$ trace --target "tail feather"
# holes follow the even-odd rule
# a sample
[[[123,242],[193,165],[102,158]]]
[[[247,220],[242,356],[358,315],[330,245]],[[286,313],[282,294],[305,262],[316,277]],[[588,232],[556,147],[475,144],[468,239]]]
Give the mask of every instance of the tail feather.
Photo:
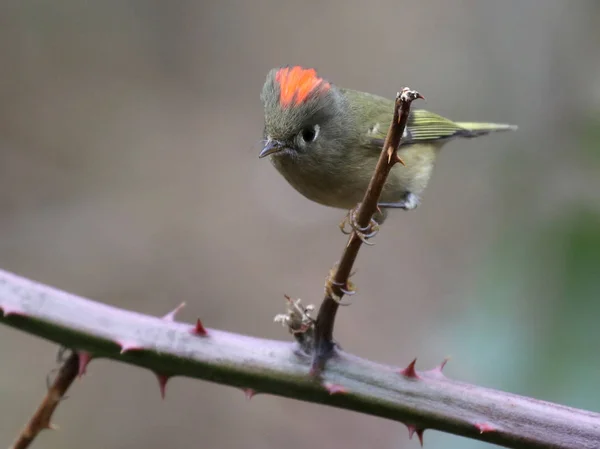
[[[509,131],[513,131],[518,129],[518,126],[514,125],[504,124],[489,123],[469,122],[456,122],[456,125],[463,129],[457,133],[460,137],[476,137],[488,134],[492,132]],[[463,130],[467,132],[463,132]]]
[[[418,109],[411,111],[409,118],[408,123],[402,143],[406,145],[422,142],[445,141],[458,137],[477,137],[492,132],[514,130],[518,127],[511,125],[490,123],[468,122],[455,122],[441,116],[425,110]]]

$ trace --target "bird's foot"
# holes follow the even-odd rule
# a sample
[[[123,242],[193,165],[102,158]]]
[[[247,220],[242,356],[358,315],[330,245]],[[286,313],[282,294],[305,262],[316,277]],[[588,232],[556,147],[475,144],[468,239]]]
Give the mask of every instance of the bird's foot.
[[[410,210],[414,209],[419,206],[420,202],[420,198],[415,194],[409,191],[402,200],[398,202],[394,203],[379,203],[379,206],[385,208],[398,208],[406,210]]]
[[[330,271],[326,280],[325,287],[325,295],[331,298],[341,306],[346,306],[351,304],[342,302],[342,295],[350,296],[354,295],[356,292],[354,284],[348,279],[354,275],[352,272],[348,277],[347,281],[343,283],[337,282],[335,278],[337,272],[338,264],[337,262]],[[337,289],[341,293],[339,294],[335,293]]]
[[[346,216],[339,225],[340,229],[344,234],[348,235],[354,232],[361,241],[367,245],[373,246],[375,244],[368,241],[372,238],[379,232],[379,224],[371,217],[369,224],[365,227],[361,227],[357,222],[357,216],[360,204],[348,212]]]

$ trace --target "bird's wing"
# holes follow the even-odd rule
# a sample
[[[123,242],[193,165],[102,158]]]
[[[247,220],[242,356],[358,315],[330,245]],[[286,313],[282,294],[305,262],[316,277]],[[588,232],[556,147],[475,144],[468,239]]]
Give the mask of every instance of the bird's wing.
[[[457,137],[475,137],[498,131],[515,130],[516,126],[503,124],[455,122],[439,115],[422,109],[413,109],[410,113],[406,128],[400,145],[424,143],[442,144],[447,140]],[[363,141],[363,145],[370,149],[381,150],[393,113],[394,101],[389,99],[370,94],[347,89],[340,89],[345,96],[350,100],[350,108],[356,108],[357,117],[369,117],[369,123],[365,123],[366,127],[366,137]]]
[[[438,115],[425,110],[412,110],[410,114],[402,140],[400,145],[406,145],[429,142],[440,141],[456,137],[475,137],[474,133],[470,130],[465,128],[450,120]],[[368,132],[372,145],[381,149],[388,129],[391,114],[388,114],[388,122],[383,126],[373,127],[369,128]]]

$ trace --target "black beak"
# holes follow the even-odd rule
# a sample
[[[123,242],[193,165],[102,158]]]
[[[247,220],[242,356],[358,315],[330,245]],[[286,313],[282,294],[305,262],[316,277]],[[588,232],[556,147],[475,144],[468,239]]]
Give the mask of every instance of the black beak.
[[[275,153],[282,150],[284,148],[284,144],[282,142],[275,140],[267,140],[266,144],[262,150],[259,155],[259,158],[263,158],[267,156]]]

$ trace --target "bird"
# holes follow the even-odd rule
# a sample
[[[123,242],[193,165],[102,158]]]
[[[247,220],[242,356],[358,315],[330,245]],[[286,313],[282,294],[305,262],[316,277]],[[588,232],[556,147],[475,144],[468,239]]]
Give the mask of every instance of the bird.
[[[263,146],[258,158],[269,157],[273,165],[291,186],[307,199],[325,206],[349,210],[362,200],[382,150],[385,137],[394,113],[394,100],[368,93],[340,87],[319,76],[315,69],[295,65],[275,68],[268,72],[260,97],[264,108]],[[396,164],[391,170],[379,200],[379,208],[383,211],[378,221],[383,222],[389,209],[414,210],[421,202],[423,193],[429,182],[437,156],[447,142],[460,138],[475,138],[494,132],[516,130],[516,125],[478,122],[456,122],[423,109],[412,109],[397,153],[406,166]]]

